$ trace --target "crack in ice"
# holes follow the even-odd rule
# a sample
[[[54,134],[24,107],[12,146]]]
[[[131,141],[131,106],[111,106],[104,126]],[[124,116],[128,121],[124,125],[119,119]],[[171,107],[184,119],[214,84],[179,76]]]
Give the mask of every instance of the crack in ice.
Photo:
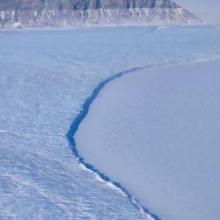
[[[134,207],[138,209],[141,213],[145,214],[148,218],[149,219],[158,220],[162,220],[158,215],[153,213],[148,209],[141,204],[137,199],[118,182],[113,181],[110,177],[101,172],[95,167],[91,164],[86,161],[80,154],[75,141],[75,135],[77,132],[80,125],[83,120],[88,114],[90,108],[94,101],[105,86],[110,82],[125,75],[141,70],[148,68],[153,67],[153,65],[148,65],[150,66],[138,67],[132,68],[125,71],[120,72],[108,78],[103,81],[94,89],[92,93],[85,101],[80,112],[76,118],[73,121],[66,135],[66,137],[69,143],[72,152],[75,157],[78,161],[80,165],[91,172],[95,174],[101,180],[105,182],[109,185],[109,184],[120,192],[127,197]]]

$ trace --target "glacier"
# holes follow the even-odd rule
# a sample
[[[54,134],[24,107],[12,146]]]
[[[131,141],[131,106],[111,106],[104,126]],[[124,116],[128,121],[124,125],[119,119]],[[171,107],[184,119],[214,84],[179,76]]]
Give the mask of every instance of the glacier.
[[[66,136],[74,119],[78,116],[85,101],[91,94],[94,88],[105,80],[127,70],[198,61],[219,59],[220,55],[219,29],[207,26],[189,27],[153,27],[90,28],[73,30],[35,31],[26,30],[22,31],[5,31],[0,33],[0,145],[0,219],[113,219],[147,219],[146,213],[141,213],[118,188],[106,183],[96,175],[83,167],[74,156]],[[154,213],[160,215],[153,208],[149,199],[145,207]]]
[[[220,215],[218,211],[220,207],[220,176],[218,171],[220,167],[219,157],[220,153],[219,146],[220,141],[218,133],[220,123],[218,114],[220,109],[219,100],[220,60],[208,62],[196,62],[192,64],[185,64],[140,70],[135,74],[129,74],[108,84],[95,100],[88,115],[80,125],[76,138],[79,150],[86,161],[90,161],[99,171],[107,174],[112,177],[112,181],[119,182],[130,192],[136,195],[138,199],[154,213],[159,213],[160,219],[181,220],[190,219],[218,219]]]

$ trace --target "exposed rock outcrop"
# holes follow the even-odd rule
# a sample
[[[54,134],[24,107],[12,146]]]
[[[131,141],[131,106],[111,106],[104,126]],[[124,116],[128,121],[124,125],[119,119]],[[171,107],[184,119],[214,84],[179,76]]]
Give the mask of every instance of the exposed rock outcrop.
[[[201,20],[191,13],[177,4],[169,0],[0,0],[0,27],[4,28],[25,26],[23,27],[68,26],[93,25],[111,25],[118,24],[122,25],[131,24],[153,24],[188,23],[197,23]]]

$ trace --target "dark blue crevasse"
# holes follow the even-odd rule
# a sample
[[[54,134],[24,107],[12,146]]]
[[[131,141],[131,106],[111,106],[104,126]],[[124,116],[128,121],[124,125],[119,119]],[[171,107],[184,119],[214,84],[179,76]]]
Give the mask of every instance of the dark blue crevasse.
[[[110,82],[125,75],[135,72],[139,70],[152,67],[153,66],[147,66],[145,67],[137,67],[120,72],[108,78],[103,81],[94,89],[92,93],[85,101],[80,112],[77,116],[73,121],[66,135],[66,137],[69,143],[71,149],[74,156],[78,161],[81,164],[87,169],[98,175],[102,180],[106,182],[110,182],[112,184],[117,188],[123,192],[135,208],[144,213],[151,216],[153,219],[158,220],[162,220],[159,216],[153,213],[148,209],[143,206],[135,197],[118,182],[113,181],[112,179],[101,172],[95,167],[91,164],[86,161],[85,160],[80,154],[78,149],[77,148],[75,140],[75,135],[82,121],[87,115],[89,111],[90,107],[103,88]]]

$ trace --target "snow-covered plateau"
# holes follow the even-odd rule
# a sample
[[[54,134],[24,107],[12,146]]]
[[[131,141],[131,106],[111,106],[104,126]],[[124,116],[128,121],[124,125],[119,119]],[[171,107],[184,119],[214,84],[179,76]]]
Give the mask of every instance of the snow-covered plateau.
[[[209,172],[215,163],[216,168],[220,166],[216,159],[219,155],[219,150],[213,147],[217,145],[218,120],[216,116],[219,105],[217,101],[219,76],[213,72],[219,67],[214,63],[207,68],[205,64],[197,67],[184,67],[185,63],[203,62],[220,59],[220,29],[206,26],[182,27],[153,27],[92,28],[64,31],[65,30],[47,31],[10,31],[0,32],[0,220],[44,219],[75,220],[89,219],[100,220],[139,220],[152,218],[145,212],[141,212],[139,207],[164,219],[184,216],[188,213],[198,213],[193,204],[199,200],[197,207],[204,204],[204,210],[214,210],[218,208],[219,189],[216,184],[219,180],[219,174]],[[117,82],[117,77],[128,74],[137,75],[131,88],[118,85],[115,91],[125,88],[114,101],[118,104],[118,99],[130,89],[127,98],[127,103],[136,103],[134,111],[130,110],[126,113],[118,112],[118,129],[124,129],[116,135],[115,122],[118,108],[124,109],[123,102],[114,108],[111,115],[105,115],[109,121],[103,130],[103,136],[90,136],[102,122],[103,118],[98,116],[94,128],[88,123],[88,129],[77,132],[78,139],[75,146],[75,136],[71,138],[68,134],[75,134],[79,126],[83,129],[80,123],[86,123],[93,118],[97,108],[86,104],[92,104],[94,92],[105,92],[105,87],[99,87],[106,81],[107,95],[114,83],[125,85],[131,78]],[[180,64],[187,72],[169,72],[165,66]],[[111,180],[116,180],[127,193],[116,186],[111,181],[105,182],[95,170],[103,173]],[[183,156],[178,161],[175,147],[178,142]],[[85,157],[86,164],[92,164],[94,169],[85,169],[80,156]],[[140,87],[134,102],[129,97],[136,87]],[[152,145],[142,145],[145,140],[143,134],[148,134]],[[201,131],[201,148],[193,143],[198,143],[196,134]],[[105,136],[103,149],[108,148],[103,155],[98,149]],[[154,80],[154,69],[159,81],[148,82],[148,77]],[[205,140],[206,130],[202,126],[205,122],[210,136]],[[145,99],[152,104],[151,109],[144,111],[140,107],[149,108]],[[124,170],[123,157],[128,162],[127,171]],[[166,147],[171,151],[174,160],[170,160]],[[206,177],[210,177],[209,188],[205,187]],[[85,107],[90,107],[91,112],[84,114]],[[121,145],[114,145],[114,139],[120,141]],[[210,150],[202,148],[210,142]],[[192,144],[185,136],[191,134]],[[211,219],[219,214],[210,212]],[[158,151],[158,163],[153,162]],[[196,161],[192,163],[192,157],[196,153]],[[184,205],[185,201],[191,197],[192,201]],[[192,155],[186,156],[192,146]],[[133,136],[124,140],[131,131]],[[207,190],[199,195],[198,189]],[[185,114],[186,122],[181,118],[181,114]],[[201,165],[201,170],[198,169],[197,160]],[[181,169],[185,163],[188,170]],[[103,97],[97,94],[97,101]],[[166,202],[167,193],[171,199]],[[161,124],[162,128],[152,127]],[[182,128],[189,129],[186,134]],[[161,136],[156,138],[157,130]],[[188,101],[187,95],[193,95]],[[171,118],[171,112],[177,113]],[[130,129],[130,120],[134,123]],[[156,109],[156,102],[161,109]],[[190,123],[195,124],[195,131]],[[129,151],[124,144],[129,144]],[[147,82],[150,88],[144,87]],[[202,116],[210,117],[210,121]],[[177,130],[173,128],[178,123]],[[198,194],[198,200],[193,196]],[[198,174],[193,176],[196,169]],[[189,215],[188,219],[195,220]],[[164,74],[160,72],[164,67]],[[170,112],[168,106],[173,107]],[[169,148],[163,144],[170,144]],[[136,80],[140,85],[134,84]],[[162,173],[163,168],[167,174]],[[114,103],[109,100],[109,105]],[[136,183],[141,185],[136,188]],[[110,133],[104,133],[109,129]],[[120,134],[125,136],[118,138]],[[196,180],[204,180],[200,183]],[[159,153],[163,152],[164,157]],[[85,140],[85,145],[81,145]]]

